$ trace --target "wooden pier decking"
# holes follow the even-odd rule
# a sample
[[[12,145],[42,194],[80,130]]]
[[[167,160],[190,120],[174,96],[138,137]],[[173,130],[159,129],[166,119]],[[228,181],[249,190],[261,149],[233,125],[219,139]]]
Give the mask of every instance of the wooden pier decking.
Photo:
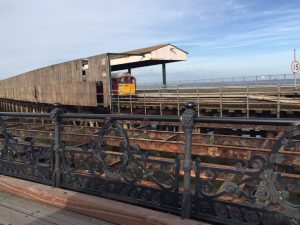
[[[207,223],[188,219],[182,219],[178,216],[128,204],[81,193],[53,187],[28,181],[6,176],[0,174],[0,225],[34,225],[38,224],[47,225],[96,225],[110,225],[114,224],[127,225],[182,225],[212,225]]]
[[[114,225],[111,223],[107,222],[87,216],[72,212],[68,210],[63,209],[49,205],[27,199],[5,192],[0,192],[0,224],[3,225]]]

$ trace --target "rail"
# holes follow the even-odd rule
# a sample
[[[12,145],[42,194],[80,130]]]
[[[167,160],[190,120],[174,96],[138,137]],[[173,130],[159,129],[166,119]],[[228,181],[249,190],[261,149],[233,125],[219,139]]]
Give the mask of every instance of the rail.
[[[295,87],[279,85],[280,86],[256,87],[258,86],[219,87],[202,87],[192,88],[178,87],[174,88],[170,87],[166,88],[138,90],[136,94],[122,95],[111,94],[111,111],[116,113],[137,114],[142,114],[146,115],[150,114],[167,115],[171,113],[178,116],[182,114],[185,102],[193,100],[196,104],[196,110],[198,116],[208,115],[213,116],[226,117],[234,115],[245,116],[245,118],[266,116],[271,117],[283,118],[288,117],[292,114],[296,114],[300,112],[300,98],[299,100],[300,91],[299,87]]]
[[[167,86],[171,88],[184,87],[190,87],[194,88],[201,87],[207,87],[230,86],[267,86],[271,85],[276,86],[280,85],[287,86],[295,86],[295,78],[297,82],[300,79],[291,74],[273,74],[271,75],[263,75],[243,76],[221,77],[201,79],[189,80],[180,80],[168,81]],[[146,83],[137,83],[139,90],[150,89],[158,89],[164,86],[159,82],[148,82]]]
[[[1,135],[0,160],[0,173],[46,184],[99,196],[110,198],[180,215],[184,218],[191,218],[227,224],[273,224],[283,223],[290,225],[300,223],[300,206],[297,197],[288,184],[282,183],[283,179],[288,176],[278,169],[286,159],[287,155],[284,151],[295,151],[298,147],[298,142],[300,135],[300,120],[282,119],[213,118],[205,117],[198,117],[195,109],[196,103],[188,102],[182,116],[160,116],[140,115],[76,114],[64,113],[58,104],[50,113],[20,113],[0,112]],[[218,166],[204,161],[201,157],[197,158],[192,157],[192,133],[194,128],[197,123],[232,123],[276,125],[290,125],[294,127],[282,134],[273,146],[271,152],[267,156],[255,155],[245,163],[238,162],[235,166],[229,165]],[[181,122],[184,130],[185,140],[181,154],[162,156],[152,155],[151,151],[141,149],[137,144],[131,145],[128,136],[129,132],[123,129],[122,120],[162,121],[169,122]],[[33,141],[24,141],[10,133],[8,127],[9,122],[17,118],[46,119],[54,124],[54,142],[40,143]],[[97,139],[91,141],[84,146],[78,147],[70,147],[63,143],[61,130],[64,120],[68,121],[74,119],[88,120],[93,119],[104,119],[105,121],[99,130]],[[107,140],[108,135],[118,137],[120,142],[118,148],[109,147]]]

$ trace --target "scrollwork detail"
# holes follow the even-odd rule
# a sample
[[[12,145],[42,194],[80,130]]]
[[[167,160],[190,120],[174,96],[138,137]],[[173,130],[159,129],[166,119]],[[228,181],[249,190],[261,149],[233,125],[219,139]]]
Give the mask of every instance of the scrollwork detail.
[[[129,143],[129,139],[126,131],[123,126],[119,121],[110,119],[100,128],[98,141],[91,141],[86,148],[78,152],[70,150],[63,150],[64,154],[64,161],[63,165],[65,173],[71,173],[78,169],[83,170],[87,170],[92,177],[104,176],[107,178],[114,180],[122,180],[129,184],[133,184],[141,180],[146,180],[152,182],[162,189],[174,189],[177,179],[174,173],[175,168],[180,168],[180,161],[177,156],[174,163],[149,158],[150,154],[146,151],[143,151],[138,144],[130,145]],[[119,151],[107,150],[106,138],[110,138],[110,135],[117,136],[120,140]],[[163,176],[163,180],[159,178]]]

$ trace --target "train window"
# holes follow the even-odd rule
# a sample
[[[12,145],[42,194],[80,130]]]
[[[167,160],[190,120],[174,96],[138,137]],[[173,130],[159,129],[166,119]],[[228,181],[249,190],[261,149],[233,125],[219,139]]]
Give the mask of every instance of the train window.
[[[132,77],[128,77],[128,83],[134,83],[134,78]]]
[[[118,80],[119,83],[124,83],[124,78],[119,78],[119,82]]]
[[[135,83],[135,78],[132,78],[132,83]]]

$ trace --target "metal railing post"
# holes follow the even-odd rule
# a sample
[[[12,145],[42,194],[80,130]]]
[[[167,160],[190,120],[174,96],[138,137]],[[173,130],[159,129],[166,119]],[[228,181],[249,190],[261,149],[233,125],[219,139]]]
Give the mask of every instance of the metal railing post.
[[[192,153],[192,134],[194,126],[194,119],[196,116],[195,107],[195,103],[193,102],[187,102],[186,104],[186,108],[182,116],[182,125],[184,129],[185,137],[185,154],[182,166],[184,173],[184,187],[181,212],[182,216],[182,218],[190,218],[191,208],[192,202],[191,181],[192,159],[191,157]]]
[[[117,94],[118,104],[118,113],[120,113],[120,103],[119,94]]]
[[[246,95],[246,117],[249,118],[249,86],[247,86],[246,92],[247,90]]]
[[[143,88],[143,94],[144,108],[144,114],[147,115],[147,111],[146,102],[145,91]]]
[[[60,104],[58,103],[54,103],[53,105],[53,109],[51,112],[51,116],[54,121],[54,126],[55,126],[54,130],[55,132],[54,137],[55,135],[54,152],[55,161],[54,170],[54,175],[53,184],[55,187],[59,187],[60,186],[61,170],[61,132],[60,134],[61,121],[60,114],[64,113],[62,112],[64,111],[60,108]]]
[[[219,101],[220,107],[219,105],[220,113],[220,117],[223,117],[223,94],[222,87],[220,87],[219,90]]]
[[[162,89],[160,87],[159,92],[160,106],[160,114],[162,117],[162,92],[161,94]]]
[[[280,118],[280,109],[281,111],[280,103],[281,91],[281,87],[279,84],[278,86],[277,101],[277,118]]]
[[[180,105],[179,94],[179,90],[177,86],[177,114],[179,117],[180,113]]]
[[[199,86],[197,89],[197,108],[198,116],[200,116],[200,97],[199,94],[200,96],[199,90]]]
[[[130,92],[130,111],[132,115],[133,113],[133,109],[132,100],[132,96]]]

